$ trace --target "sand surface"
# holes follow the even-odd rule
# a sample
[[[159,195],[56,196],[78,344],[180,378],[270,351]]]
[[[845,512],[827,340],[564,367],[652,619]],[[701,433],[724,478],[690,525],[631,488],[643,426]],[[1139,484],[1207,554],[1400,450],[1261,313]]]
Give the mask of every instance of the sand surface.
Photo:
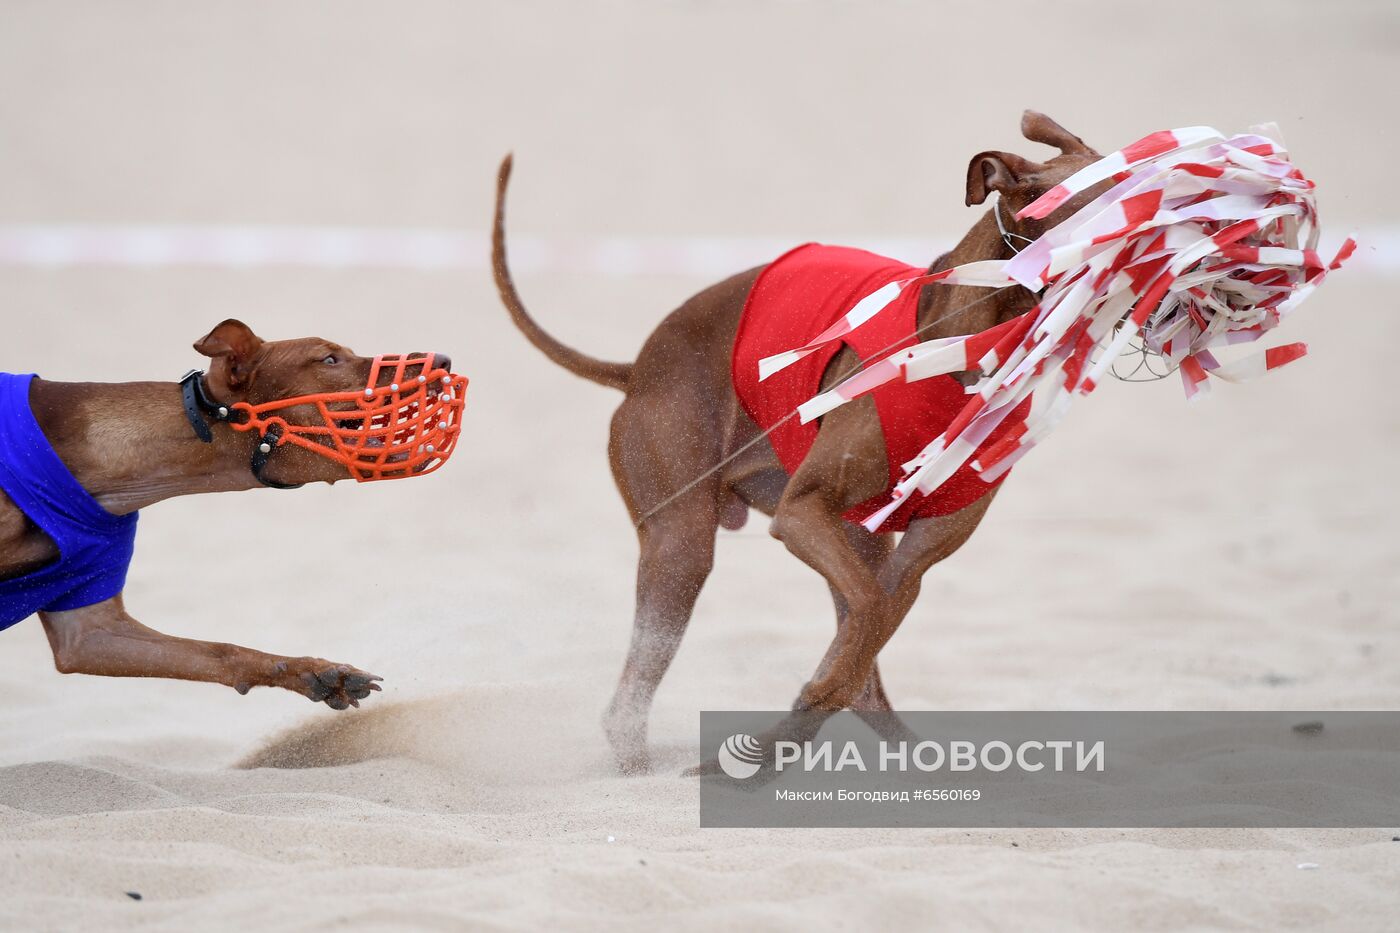
[[[1188,407],[1176,383],[1106,387],[1019,467],[970,545],[928,575],[922,599],[881,659],[893,698],[906,709],[1394,709],[1399,703],[1400,415],[1387,388],[1400,321],[1393,312],[1400,189],[1388,182],[1400,22],[1392,4],[1183,4],[1131,14],[1115,6],[1009,3],[943,11],[918,3],[688,2],[575,4],[536,0],[516,4],[309,4],[258,13],[245,5],[5,3],[0,48],[0,224],[307,225],[484,230],[496,159],[517,152],[514,229],[543,241],[692,236],[946,243],[976,217],[961,205],[966,159],[987,147],[1037,153],[1015,133],[1021,107],[1039,107],[1105,150],[1167,125],[1279,122],[1300,164],[1319,181],[1327,231],[1375,230],[1372,244],[1291,322],[1287,337],[1311,342],[1310,360]],[[786,708],[833,631],[827,588],[753,522],[721,539],[716,568],[654,714],[655,776],[615,777],[598,724],[629,638],[635,539],[608,474],[603,445],[615,395],[554,370],[510,328],[481,269],[0,266],[0,368],[74,380],[173,379],[198,360],[188,345],[225,316],[241,316],[268,338],[320,333],[366,352],[443,347],[472,378],[467,443],[448,469],[420,483],[250,493],[169,501],[145,511],[126,603],[141,620],[164,631],[346,661],[385,675],[385,690],[359,711],[336,713],[286,693],[56,675],[37,620],[0,633],[0,929],[656,929],[1394,928],[1400,907],[1400,826],[1346,831],[700,831],[695,784],[676,775],[695,760],[699,709]],[[527,299],[556,333],[602,356],[631,357],[654,322],[707,281],[698,275],[554,271],[541,261],[520,276]]]

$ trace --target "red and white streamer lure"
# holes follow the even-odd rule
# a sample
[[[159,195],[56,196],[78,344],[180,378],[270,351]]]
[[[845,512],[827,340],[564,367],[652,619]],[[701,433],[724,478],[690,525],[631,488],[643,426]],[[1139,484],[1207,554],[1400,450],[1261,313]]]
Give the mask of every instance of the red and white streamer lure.
[[[1208,376],[1238,382],[1290,363],[1307,353],[1302,343],[1273,347],[1228,364],[1218,361],[1214,349],[1256,341],[1275,327],[1356,249],[1349,237],[1329,263],[1319,258],[1315,185],[1291,163],[1274,126],[1227,138],[1208,126],[1156,132],[1080,170],[1027,206],[1018,216],[1041,219],[1079,193],[1112,178],[1116,184],[1009,260],[975,262],[888,285],[858,302],[843,318],[808,344],[762,360],[759,375],[764,379],[876,317],[906,288],[936,283],[998,287],[1019,284],[1042,295],[1039,304],[1026,314],[977,334],[926,341],[885,357],[798,408],[804,423],[893,380],[913,381],[959,371],[982,370],[960,415],[905,467],[888,505],[864,523],[875,531],[915,489],[926,495],[945,482],[1028,395],[1037,399],[1026,422],[1016,425],[972,464],[986,481],[994,480],[1047,435],[1067,411],[1073,396],[1091,394],[1119,355],[1135,340],[1179,369],[1188,399],[1202,396],[1209,388]]]

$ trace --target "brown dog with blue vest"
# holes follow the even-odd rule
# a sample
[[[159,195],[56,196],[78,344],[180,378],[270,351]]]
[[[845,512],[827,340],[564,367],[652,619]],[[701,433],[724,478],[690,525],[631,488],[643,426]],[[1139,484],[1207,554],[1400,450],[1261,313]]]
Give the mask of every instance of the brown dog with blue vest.
[[[50,382],[29,374],[0,374],[0,630],[36,613],[44,626],[58,671],[120,677],[159,677],[224,684],[243,693],[256,686],[282,687],[339,710],[357,705],[378,688],[378,675],[317,657],[284,657],[234,645],[169,636],[144,625],[128,613],[121,593],[132,552],[138,510],[175,496],[327,482],[397,478],[428,473],[446,460],[457,437],[465,380],[450,374],[450,359],[439,354],[365,358],[334,342],[314,337],[266,342],[240,321],[225,320],[193,346],[210,361],[207,373],[192,372],[179,382],[91,383]]]

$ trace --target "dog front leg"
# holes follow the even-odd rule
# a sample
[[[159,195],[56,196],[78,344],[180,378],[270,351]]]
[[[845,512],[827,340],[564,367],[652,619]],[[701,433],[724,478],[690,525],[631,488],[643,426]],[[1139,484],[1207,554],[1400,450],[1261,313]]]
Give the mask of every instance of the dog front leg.
[[[281,687],[337,709],[355,706],[379,688],[375,682],[382,678],[350,666],[311,657],[281,657],[235,645],[174,637],[151,629],[128,615],[120,595],[103,602],[75,610],[39,613],[54,655],[55,665],[60,672],[120,677],[158,677],[225,684],[245,694],[254,686]]]
[[[867,397],[835,410],[823,419],[815,442],[784,490],[769,531],[794,555],[823,576],[835,595],[842,616],[836,635],[812,679],[803,688],[793,708],[799,710],[841,710],[857,702],[874,675],[876,656],[897,623],[889,594],[880,586],[877,574],[884,561],[862,536],[852,532],[842,516],[848,508],[877,494],[888,482],[884,441],[873,400]]]
[[[880,584],[893,600],[892,611],[901,619],[910,611],[919,594],[923,575],[935,564],[952,555],[967,541],[986,513],[998,490],[994,488],[979,500],[957,512],[945,516],[915,520],[909,526],[891,557],[881,568],[879,574]]]
[[[846,534],[854,549],[877,576],[888,559],[894,548],[893,534],[872,534],[857,525],[847,522],[845,526]],[[882,682],[881,672],[877,661],[860,695],[851,705],[851,709],[861,712],[889,712],[892,707]],[[849,622],[849,608],[840,592],[829,584],[836,610],[838,631]]]
[[[793,709],[839,711],[856,702],[872,674],[878,652],[891,633],[883,631],[889,618],[888,596],[881,590],[875,573],[851,547],[842,527],[843,517],[816,492],[784,497],[770,530],[793,554],[823,575],[841,598],[848,612],[813,678],[803,687]]]

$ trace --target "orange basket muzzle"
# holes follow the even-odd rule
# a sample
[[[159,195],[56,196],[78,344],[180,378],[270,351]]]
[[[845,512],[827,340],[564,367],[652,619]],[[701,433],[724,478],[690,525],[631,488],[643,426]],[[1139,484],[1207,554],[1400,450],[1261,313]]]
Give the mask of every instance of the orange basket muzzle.
[[[415,477],[435,471],[449,459],[458,441],[468,379],[436,366],[434,354],[413,356],[384,355],[374,358],[366,386],[362,391],[318,393],[258,404],[239,402],[230,407],[244,412],[246,421],[230,423],[238,431],[256,430],[262,439],[263,452],[290,443],[343,465],[358,482]],[[287,409],[311,405],[319,415],[319,423],[297,424],[286,420]]]

